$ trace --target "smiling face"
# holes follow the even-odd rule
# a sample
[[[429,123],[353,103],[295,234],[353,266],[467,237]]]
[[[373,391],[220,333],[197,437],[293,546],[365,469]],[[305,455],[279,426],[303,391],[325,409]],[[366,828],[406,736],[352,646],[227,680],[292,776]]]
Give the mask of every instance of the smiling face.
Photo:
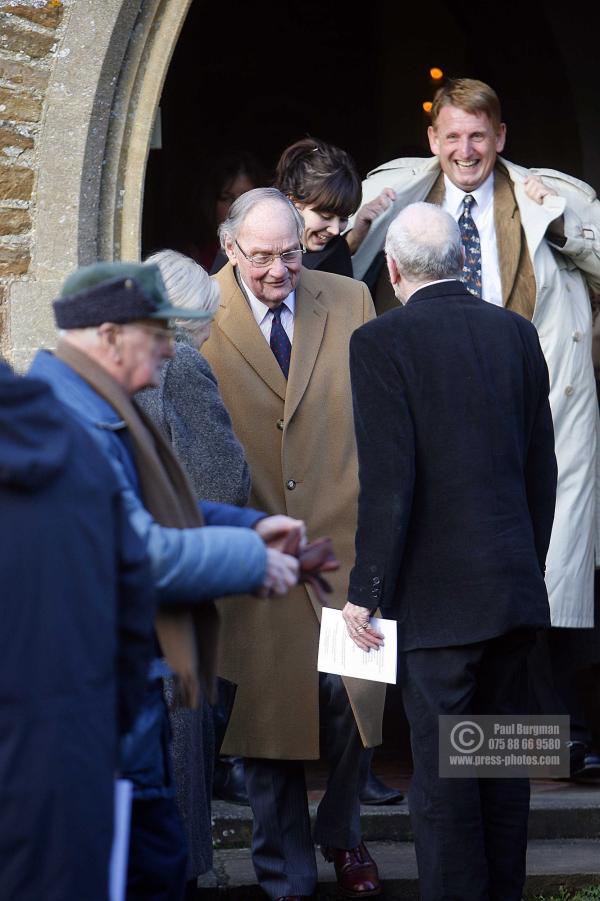
[[[504,123],[500,124],[497,133],[487,113],[470,113],[457,107],[448,105],[441,108],[434,125],[429,127],[428,134],[431,151],[439,158],[442,170],[456,187],[467,193],[476,190],[487,178],[494,168],[497,154],[504,149],[506,130]]]
[[[291,211],[279,201],[265,202],[256,205],[249,211],[238,232],[237,245],[230,235],[226,235],[225,250],[233,265],[238,266],[241,277],[254,296],[272,309],[280,305],[297,285],[302,264],[301,253],[293,261],[284,263],[279,255],[284,252],[298,250],[300,246],[296,224]],[[274,254],[274,258],[267,266],[259,266],[246,259],[260,254]]]
[[[335,237],[344,231],[348,223],[348,217],[341,217],[337,214],[318,210],[311,204],[294,203],[304,219],[303,244],[308,251],[320,251]]]

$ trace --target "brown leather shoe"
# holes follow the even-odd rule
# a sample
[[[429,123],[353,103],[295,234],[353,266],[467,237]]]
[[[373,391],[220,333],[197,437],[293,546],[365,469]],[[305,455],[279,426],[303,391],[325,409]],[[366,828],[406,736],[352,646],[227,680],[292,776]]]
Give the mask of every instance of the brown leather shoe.
[[[381,887],[376,864],[362,841],[357,847],[348,850],[325,847],[321,849],[326,860],[334,863],[339,891],[342,897],[349,898],[375,897],[381,893]]]

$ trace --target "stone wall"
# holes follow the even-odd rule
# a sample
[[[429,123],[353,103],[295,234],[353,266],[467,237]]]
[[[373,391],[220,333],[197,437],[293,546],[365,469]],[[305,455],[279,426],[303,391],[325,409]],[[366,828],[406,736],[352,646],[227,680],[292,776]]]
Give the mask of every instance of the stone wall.
[[[98,259],[139,258],[144,177],[152,126],[169,61],[191,0],[0,0],[0,351],[19,372],[26,369],[38,347],[52,347],[56,340],[52,303],[69,271]]]
[[[7,289],[13,280],[25,278],[31,265],[33,204],[36,180],[35,163],[36,142],[40,131],[44,99],[60,37],[65,4],[60,0],[31,0],[27,2],[0,0],[0,353],[10,356],[7,344],[8,324]]]

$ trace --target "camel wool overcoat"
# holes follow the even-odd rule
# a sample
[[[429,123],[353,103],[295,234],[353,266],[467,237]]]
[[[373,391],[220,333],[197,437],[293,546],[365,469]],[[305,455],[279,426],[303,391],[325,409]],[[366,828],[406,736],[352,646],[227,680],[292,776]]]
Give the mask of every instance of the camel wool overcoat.
[[[346,602],[349,573],[354,561],[358,474],[349,373],[349,340],[353,331],[376,314],[366,284],[341,276],[302,268],[296,290],[294,332],[289,377],[287,383],[235,277],[234,268],[229,262],[215,277],[221,289],[221,304],[203,351],[218,378],[221,393],[250,466],[252,485],[250,505],[271,514],[282,513],[305,521],[309,540],[329,535],[342,567],[327,576],[334,589],[328,600],[330,605],[341,609]],[[232,713],[222,750],[228,754],[279,759],[317,759],[319,755],[319,702],[317,661],[321,604],[312,590],[301,584],[283,598],[260,599],[249,596],[222,599],[219,603],[222,620],[219,673],[237,685]],[[344,679],[363,743],[368,747],[380,744],[385,691],[384,684],[364,680]]]

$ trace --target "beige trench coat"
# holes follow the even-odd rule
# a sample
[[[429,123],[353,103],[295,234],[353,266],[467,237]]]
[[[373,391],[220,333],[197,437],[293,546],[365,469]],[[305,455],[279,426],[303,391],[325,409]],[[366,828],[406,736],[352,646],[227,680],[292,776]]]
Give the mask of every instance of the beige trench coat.
[[[340,571],[328,575],[334,588],[329,604],[340,609],[345,604],[349,571],[353,564],[358,479],[349,376],[348,349],[351,332],[375,315],[370,295],[364,283],[336,275],[302,269],[296,292],[295,326],[289,377],[287,384],[236,280],[230,263],[215,276],[221,290],[221,305],[203,351],[215,373],[236,433],[245,449],[252,475],[251,505],[270,514],[283,513],[306,521],[309,538],[330,536],[341,565]],[[218,605],[222,615],[220,675],[238,684],[235,702],[223,749],[224,753],[280,759],[317,759],[319,755],[319,718],[317,658],[321,606],[311,590],[301,585],[284,597],[265,600],[247,596],[222,599]],[[364,745],[380,744],[385,685],[353,679],[344,680]]]
[[[500,217],[495,217],[505,304],[512,293],[521,293],[515,279],[524,241],[531,262],[535,289],[532,322],[536,327],[549,370],[551,387],[550,400],[554,425],[558,476],[557,499],[552,535],[546,562],[546,580],[553,627],[584,628],[594,626],[594,564],[600,565],[600,455],[598,449],[599,415],[592,360],[592,324],[590,289],[600,293],[600,202],[591,186],[556,170],[538,168],[527,170],[499,156],[498,160],[508,174],[513,191],[512,208],[505,206]],[[363,183],[363,204],[376,196],[386,185],[396,190],[396,201],[375,221],[353,260],[355,276],[363,277],[377,252],[382,248],[390,221],[405,205],[427,198],[440,172],[438,157],[427,159],[396,159],[372,171]],[[522,182],[529,173],[540,176],[559,196],[547,195],[541,206],[526,196]],[[545,236],[550,223],[563,215],[566,242],[563,248],[552,247]],[[514,215],[518,209],[521,227]]]

